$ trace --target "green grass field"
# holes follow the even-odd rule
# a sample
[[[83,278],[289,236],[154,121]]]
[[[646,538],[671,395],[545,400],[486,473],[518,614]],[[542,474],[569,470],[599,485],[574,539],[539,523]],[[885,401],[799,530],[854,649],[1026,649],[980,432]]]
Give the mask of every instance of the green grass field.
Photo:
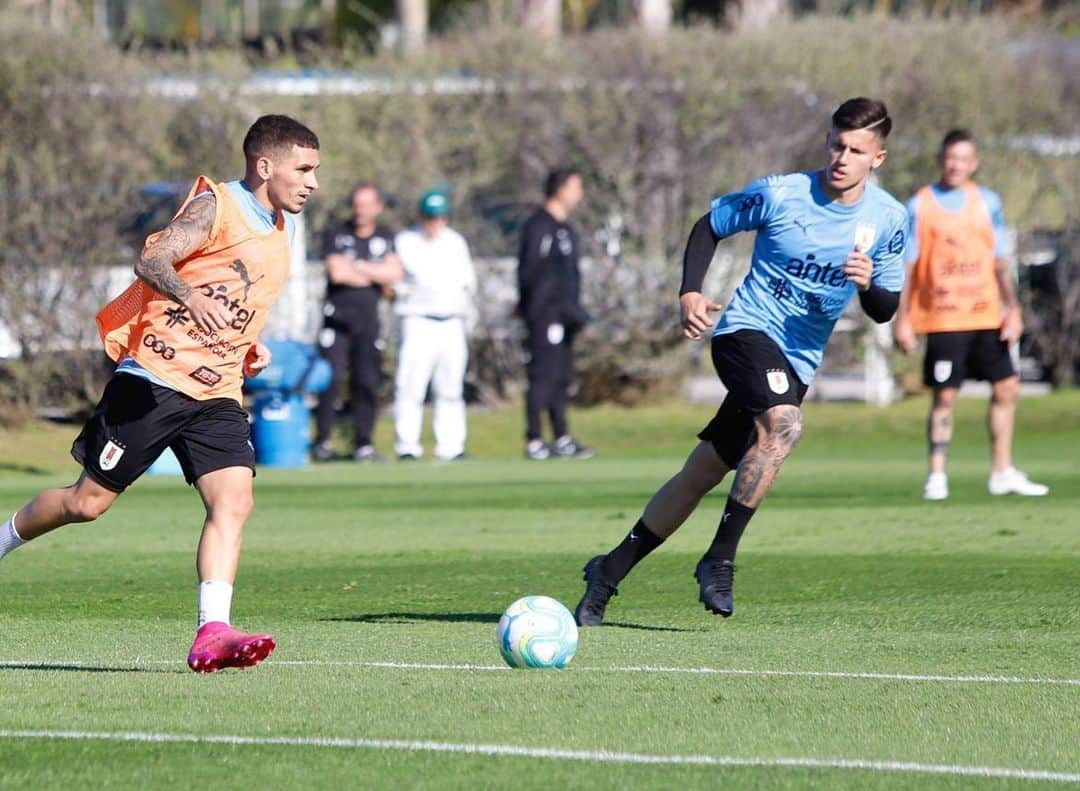
[[[952,500],[932,505],[922,502],[924,402],[914,400],[882,412],[854,405],[807,406],[807,434],[747,534],[740,553],[735,617],[724,622],[702,610],[691,574],[726,497],[726,482],[679,533],[624,581],[603,628],[583,631],[577,657],[564,672],[502,669],[493,634],[500,611],[517,596],[540,592],[576,604],[583,561],[622,538],[652,491],[675,469],[709,411],[684,407],[586,411],[575,415],[578,434],[602,448],[595,461],[529,463],[521,459],[518,411],[471,415],[471,459],[455,464],[328,465],[295,472],[261,471],[232,612],[238,626],[275,632],[280,646],[270,661],[253,670],[198,677],[183,664],[194,626],[193,550],[202,513],[196,495],[175,478],[142,479],[98,524],[65,529],[19,550],[0,565],[0,788],[136,787],[475,788],[987,789],[1057,787],[1080,780],[1080,393],[1024,401],[1017,442],[1017,463],[1053,489],[1045,500],[994,499],[985,494],[986,450],[981,401],[962,402],[951,467]],[[0,436],[0,513],[8,514],[41,487],[70,482],[75,470],[65,456],[74,428],[41,426]]]

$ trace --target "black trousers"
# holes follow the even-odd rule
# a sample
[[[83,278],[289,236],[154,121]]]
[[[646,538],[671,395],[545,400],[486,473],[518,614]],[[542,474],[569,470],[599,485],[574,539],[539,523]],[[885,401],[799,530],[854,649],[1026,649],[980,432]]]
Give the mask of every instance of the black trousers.
[[[379,328],[368,322],[361,324],[349,324],[328,319],[320,335],[320,348],[322,356],[330,362],[333,370],[333,380],[330,387],[318,397],[316,442],[326,442],[332,434],[336,416],[336,400],[347,373],[350,410],[354,429],[355,447],[359,448],[370,444],[377,410],[377,395],[382,379],[382,354],[377,345]]]
[[[539,329],[529,334],[526,347],[529,359],[526,368],[528,383],[526,402],[527,440],[542,438],[542,416],[546,411],[549,415],[555,439],[569,433],[566,414],[570,396],[569,392],[574,376],[573,355],[572,351],[573,333],[567,332],[559,343],[551,343],[546,331]]]

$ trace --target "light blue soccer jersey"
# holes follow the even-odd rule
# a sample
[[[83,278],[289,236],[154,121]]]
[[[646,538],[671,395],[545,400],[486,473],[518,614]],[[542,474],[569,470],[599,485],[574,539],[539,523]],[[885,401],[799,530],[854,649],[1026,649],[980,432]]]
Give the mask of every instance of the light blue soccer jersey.
[[[889,291],[900,292],[905,274],[904,257],[907,217],[904,207],[885,191],[868,183],[858,204],[843,205],[830,200],[820,186],[819,172],[769,176],[751,183],[742,191],[714,199],[711,210],[711,226],[717,235],[724,238],[740,231],[757,231],[750,269],[714,328],[714,336],[745,329],[762,331],[777,343],[802,383],[809,385],[821,363],[823,352],[836,321],[858,289],[844,276],[844,261],[857,244],[875,263],[871,282]]]
[[[995,192],[979,184],[978,190],[986,206],[993,233],[995,258],[1004,258],[1010,253],[1001,199]],[[966,196],[964,189],[949,189],[933,183],[930,187],[934,199],[945,212],[960,212],[964,207]],[[917,197],[913,196],[908,202],[907,209],[909,216],[908,240],[905,256],[906,263],[912,263],[918,259],[919,251],[917,228]]]

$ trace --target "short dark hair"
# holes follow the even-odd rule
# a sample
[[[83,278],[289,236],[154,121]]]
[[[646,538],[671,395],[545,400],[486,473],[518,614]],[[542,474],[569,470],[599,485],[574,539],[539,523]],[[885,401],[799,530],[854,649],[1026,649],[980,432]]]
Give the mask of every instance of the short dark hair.
[[[319,140],[315,133],[305,125],[286,115],[269,114],[259,117],[248,130],[243,141],[243,152],[248,159],[262,156],[273,157],[281,154],[296,145],[302,148],[319,149]]]
[[[873,129],[883,141],[887,138],[892,128],[892,122],[886,106],[882,101],[865,97],[856,97],[846,101],[832,114],[832,123],[834,128],[841,131],[852,131],[866,129]]]
[[[576,176],[580,177],[581,173],[579,169],[572,167],[558,167],[550,171],[545,179],[544,190],[545,198],[551,199],[572,177]]]
[[[949,147],[958,143],[968,142],[974,145],[978,145],[974,135],[969,129],[963,128],[955,128],[948,131],[942,139],[941,148],[942,153]]]

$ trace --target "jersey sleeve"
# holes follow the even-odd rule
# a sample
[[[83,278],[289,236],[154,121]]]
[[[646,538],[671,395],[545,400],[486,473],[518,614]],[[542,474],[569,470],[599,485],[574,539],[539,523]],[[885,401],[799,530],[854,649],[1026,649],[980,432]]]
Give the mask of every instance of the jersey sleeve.
[[[1010,250],[1007,228],[1004,217],[1002,202],[997,193],[983,187],[979,188],[989,213],[993,232],[995,258],[1004,258],[1009,254]]]
[[[915,195],[907,202],[907,238],[904,259],[906,263],[910,264],[915,262],[918,258],[919,253],[917,228],[916,224],[917,220],[916,216],[918,201]]]
[[[892,292],[898,292],[902,289],[906,268],[905,252],[909,235],[910,215],[899,208],[889,213],[889,221],[872,258],[874,265],[872,279],[872,283]]]
[[[330,255],[339,252],[336,245],[337,228],[333,227],[329,227],[322,233],[321,246],[321,257],[325,258]]]
[[[760,229],[770,219],[779,204],[782,180],[780,176],[769,176],[750,183],[742,191],[721,196],[713,200],[710,211],[710,223],[716,236],[724,238],[740,232]]]
[[[550,252],[551,238],[541,223],[532,218],[523,228],[519,256],[518,276],[519,300],[519,311],[529,324],[538,326],[555,322],[556,304],[556,283],[549,269],[541,264]]]

